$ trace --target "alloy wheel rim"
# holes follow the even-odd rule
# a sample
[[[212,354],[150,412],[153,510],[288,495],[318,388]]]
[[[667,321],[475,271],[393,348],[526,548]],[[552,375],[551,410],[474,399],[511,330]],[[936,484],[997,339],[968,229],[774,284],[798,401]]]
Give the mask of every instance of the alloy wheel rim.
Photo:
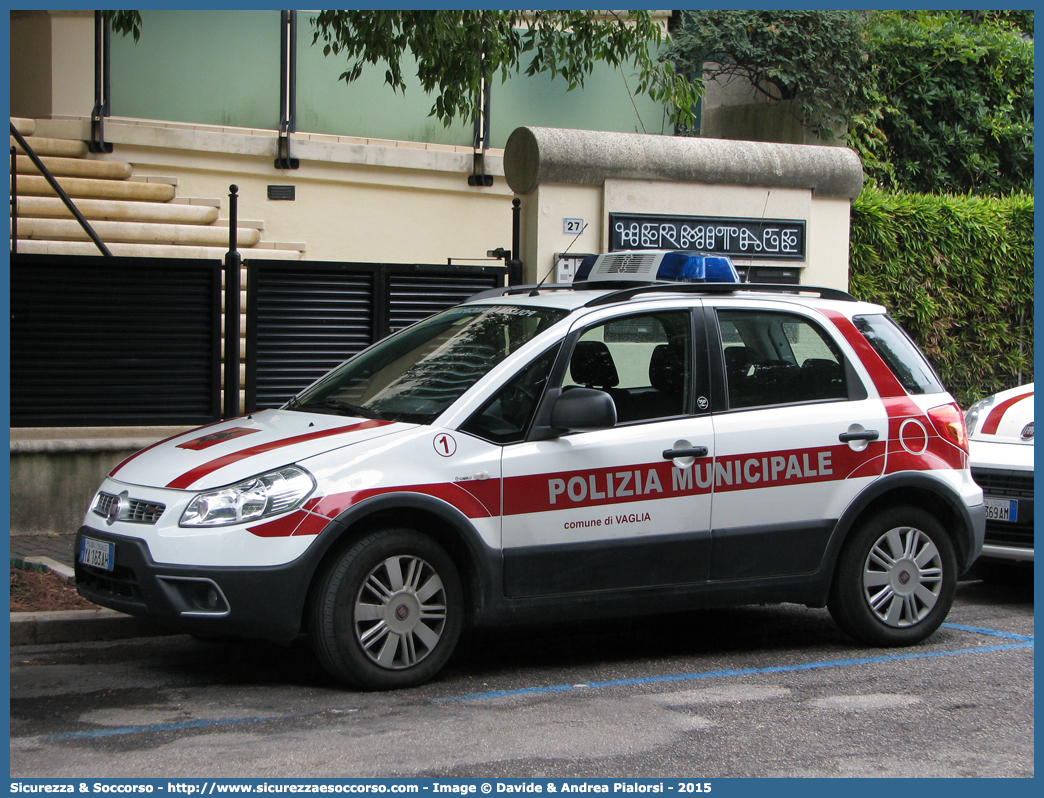
[[[368,658],[383,669],[400,670],[415,666],[432,653],[441,638],[447,618],[446,593],[441,578],[430,564],[418,557],[397,555],[387,558],[371,570],[360,589],[353,608],[353,625],[357,641]]]
[[[927,534],[915,527],[896,527],[884,533],[871,548],[864,564],[862,579],[864,597],[870,609],[881,622],[893,628],[911,627],[924,620],[936,605],[941,592],[943,580],[942,558],[935,544]]]

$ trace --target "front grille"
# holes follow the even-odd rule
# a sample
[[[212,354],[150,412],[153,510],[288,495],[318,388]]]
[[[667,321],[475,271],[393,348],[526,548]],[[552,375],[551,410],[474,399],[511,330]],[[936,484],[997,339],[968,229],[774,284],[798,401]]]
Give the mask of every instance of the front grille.
[[[144,603],[144,598],[139,581],[133,569],[123,566],[116,566],[113,571],[105,571],[81,564],[77,565],[77,585],[83,588],[94,598],[102,598],[109,597],[114,599]]]
[[[1016,548],[1033,549],[1034,545],[1033,538],[1033,526],[1020,526],[999,522],[987,521],[984,543],[988,545],[994,545],[1007,546]]]
[[[986,495],[1019,499],[1020,498],[1028,499],[1034,497],[1033,480],[1033,472],[1011,470],[976,468],[972,468],[972,476],[974,480],[983,490]]]
[[[98,496],[93,508],[94,513],[104,518],[108,518],[113,505],[118,501],[122,502],[117,520],[135,523],[156,524],[165,509],[165,505],[157,503],[131,499],[102,492]]]

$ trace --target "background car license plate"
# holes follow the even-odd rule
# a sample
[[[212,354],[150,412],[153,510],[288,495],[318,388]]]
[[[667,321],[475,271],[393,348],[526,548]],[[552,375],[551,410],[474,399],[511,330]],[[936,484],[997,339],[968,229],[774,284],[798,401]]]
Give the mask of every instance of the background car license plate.
[[[995,520],[1013,522],[1017,521],[1017,515],[1018,501],[987,498],[984,501],[986,512],[986,516],[987,520]]]
[[[86,537],[82,537],[79,560],[83,564],[109,571],[114,569],[114,544]]]

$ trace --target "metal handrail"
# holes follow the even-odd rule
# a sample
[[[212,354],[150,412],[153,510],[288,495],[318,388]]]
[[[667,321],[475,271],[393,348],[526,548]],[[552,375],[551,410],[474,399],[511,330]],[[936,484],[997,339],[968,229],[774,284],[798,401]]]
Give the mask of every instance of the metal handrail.
[[[10,126],[11,134],[15,139],[22,150],[29,158],[69,210],[80,225],[105,257],[112,257],[112,254],[93,228],[75,205],[68,195],[17,129],[13,121]],[[17,198],[12,196],[13,214],[17,216]],[[12,163],[12,175],[14,175],[16,163]]]
[[[10,202],[11,210],[11,250],[12,254],[17,254],[17,171],[16,167],[17,163],[17,149],[13,145],[10,149],[11,159],[11,174],[10,178],[11,196]]]

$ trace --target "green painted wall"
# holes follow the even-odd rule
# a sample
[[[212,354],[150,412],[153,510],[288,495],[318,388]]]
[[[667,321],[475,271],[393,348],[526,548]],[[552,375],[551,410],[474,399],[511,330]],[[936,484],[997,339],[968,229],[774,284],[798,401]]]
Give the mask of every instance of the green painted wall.
[[[504,147],[511,132],[523,125],[604,131],[658,134],[673,134],[673,127],[667,120],[663,105],[644,96],[633,96],[627,88],[637,85],[637,76],[634,68],[616,68],[604,65],[587,78],[583,87],[567,92],[568,84],[560,79],[552,79],[547,73],[529,77],[523,74],[511,77],[503,84],[498,77],[494,79],[491,92],[491,138],[493,147]]]
[[[407,83],[405,92],[395,92],[385,82],[385,65],[367,65],[358,80],[348,84],[338,78],[349,66],[347,58],[323,56],[322,41],[312,46],[313,32],[308,12],[298,12],[297,87],[297,131],[382,139],[471,146],[473,139],[473,123],[455,122],[448,128],[435,118],[428,115],[434,104],[434,97],[425,93],[414,76],[416,71],[409,56],[403,59],[402,70]]]
[[[279,122],[279,11],[175,11],[143,10],[141,39],[113,36],[111,49],[112,115],[119,116],[275,130]],[[369,64],[358,81],[349,85],[338,79],[347,66],[346,60],[323,56],[321,43],[312,47],[313,32],[308,12],[298,13],[297,131],[468,146],[472,143],[472,123],[455,122],[448,128],[429,114],[434,101],[413,79],[403,94],[394,92],[384,83],[384,67]],[[503,84],[497,76],[491,90],[492,147],[503,147],[514,128],[530,125],[627,132],[672,133],[661,105],[643,97],[631,97],[628,87],[638,82],[632,70],[606,67],[589,76],[583,89],[567,92],[565,82],[546,76],[512,76]],[[404,74],[413,74],[405,63]]]
[[[111,45],[111,114],[117,116],[277,130],[279,121],[279,11],[181,11],[143,10],[141,40],[113,35]]]

